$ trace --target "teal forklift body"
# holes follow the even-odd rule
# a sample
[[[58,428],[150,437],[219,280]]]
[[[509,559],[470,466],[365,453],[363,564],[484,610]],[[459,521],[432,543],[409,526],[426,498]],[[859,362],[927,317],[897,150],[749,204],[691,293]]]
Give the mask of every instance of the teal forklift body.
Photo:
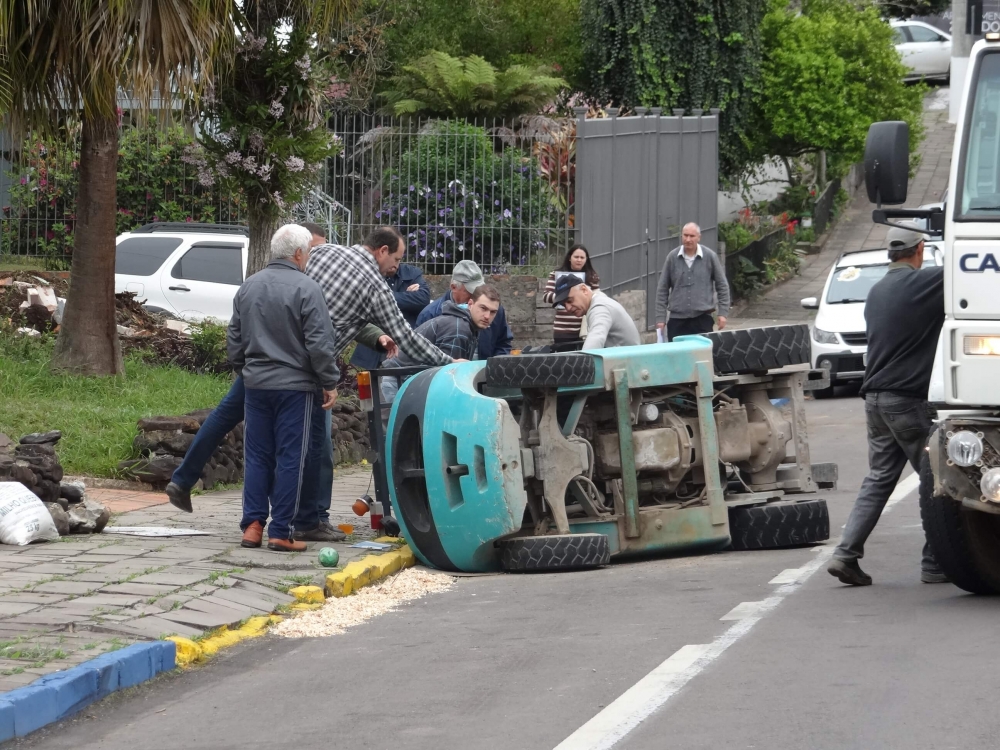
[[[500,569],[497,541],[521,532],[528,500],[521,467],[520,430],[505,399],[519,396],[517,391],[484,388],[485,394],[476,389],[485,363],[472,362],[426,371],[406,381],[394,401],[387,432],[385,457],[390,496],[404,534],[420,561],[445,571],[484,572]],[[570,520],[571,533],[606,533],[613,556],[719,549],[730,543],[728,516],[719,475],[716,426],[712,410],[713,387],[712,342],[702,336],[687,336],[670,343],[588,351],[597,361],[593,384],[559,389],[560,394],[583,396],[603,391],[615,392],[626,512],[605,518]],[[705,504],[685,508],[639,507],[629,406],[630,390],[693,383],[696,393],[707,498]]]

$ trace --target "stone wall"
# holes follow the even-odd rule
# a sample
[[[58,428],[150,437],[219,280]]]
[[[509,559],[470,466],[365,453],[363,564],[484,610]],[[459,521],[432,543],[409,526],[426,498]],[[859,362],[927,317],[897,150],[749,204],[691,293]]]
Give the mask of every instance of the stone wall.
[[[134,438],[133,445],[140,457],[120,462],[119,469],[123,476],[163,489],[182,462],[196,435],[213,409],[204,409],[181,416],[159,416],[138,420],[139,434]],[[332,438],[335,464],[354,463],[369,458],[370,446],[366,416],[357,404],[347,399],[339,400],[332,410]],[[225,437],[204,468],[201,477],[203,489],[210,490],[217,484],[237,484],[243,479],[243,423]]]
[[[515,349],[552,343],[552,327],[556,313],[551,306],[542,302],[542,295],[547,279],[530,276],[506,275],[486,277],[487,282],[498,289],[514,338]],[[645,332],[645,316],[646,294],[644,290],[622,292],[614,297],[630,312],[641,334]],[[430,286],[433,300],[449,289],[450,276],[425,276]]]

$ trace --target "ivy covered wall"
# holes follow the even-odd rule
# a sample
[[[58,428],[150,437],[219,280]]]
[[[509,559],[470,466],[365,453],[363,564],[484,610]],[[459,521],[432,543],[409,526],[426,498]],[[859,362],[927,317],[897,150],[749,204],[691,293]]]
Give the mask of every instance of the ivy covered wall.
[[[720,140],[720,171],[725,175],[737,174],[748,160],[744,127],[749,121],[759,77],[761,50],[760,26],[768,5],[767,0],[581,0],[581,19],[584,65],[589,94],[602,103],[617,105],[710,110],[713,106],[722,109]]]

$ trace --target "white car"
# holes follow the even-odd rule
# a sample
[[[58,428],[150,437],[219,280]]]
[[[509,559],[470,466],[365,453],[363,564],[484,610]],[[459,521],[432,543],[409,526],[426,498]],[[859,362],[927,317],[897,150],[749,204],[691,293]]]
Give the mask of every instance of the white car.
[[[895,46],[902,56],[902,62],[911,70],[908,79],[937,78],[949,79],[952,44],[951,35],[924,22],[915,20],[898,20],[890,22],[895,38]]]
[[[811,336],[811,367],[829,371],[831,387],[813,392],[819,398],[832,395],[834,385],[861,380],[865,374],[864,356],[867,350],[866,323],[864,317],[865,304],[869,291],[888,271],[889,262],[887,249],[856,251],[842,254],[832,268],[820,298],[811,297],[800,300],[804,309],[818,309]],[[923,266],[943,265],[943,250],[935,243],[925,242]]]
[[[227,324],[232,314],[233,297],[245,278],[248,253],[248,228],[239,226],[189,223],[150,223],[119,236],[116,243],[115,293],[134,292],[147,309],[154,312],[163,312],[191,322],[212,319]]]

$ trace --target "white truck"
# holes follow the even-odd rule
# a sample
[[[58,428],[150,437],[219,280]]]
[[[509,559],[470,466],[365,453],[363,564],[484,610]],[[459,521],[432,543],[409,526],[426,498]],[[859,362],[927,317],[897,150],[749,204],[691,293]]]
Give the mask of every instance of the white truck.
[[[879,207],[872,213],[875,223],[906,226],[916,219],[925,221],[931,237],[942,237],[945,250],[945,320],[939,341],[928,398],[939,414],[921,471],[920,506],[925,533],[940,565],[958,587],[977,594],[1000,594],[1000,34],[989,34],[972,49],[969,71],[961,95],[960,116],[953,151],[947,199],[943,209],[883,209],[905,202],[909,168],[908,131],[904,122],[881,122],[871,125],[866,145],[865,174],[869,198]]]

